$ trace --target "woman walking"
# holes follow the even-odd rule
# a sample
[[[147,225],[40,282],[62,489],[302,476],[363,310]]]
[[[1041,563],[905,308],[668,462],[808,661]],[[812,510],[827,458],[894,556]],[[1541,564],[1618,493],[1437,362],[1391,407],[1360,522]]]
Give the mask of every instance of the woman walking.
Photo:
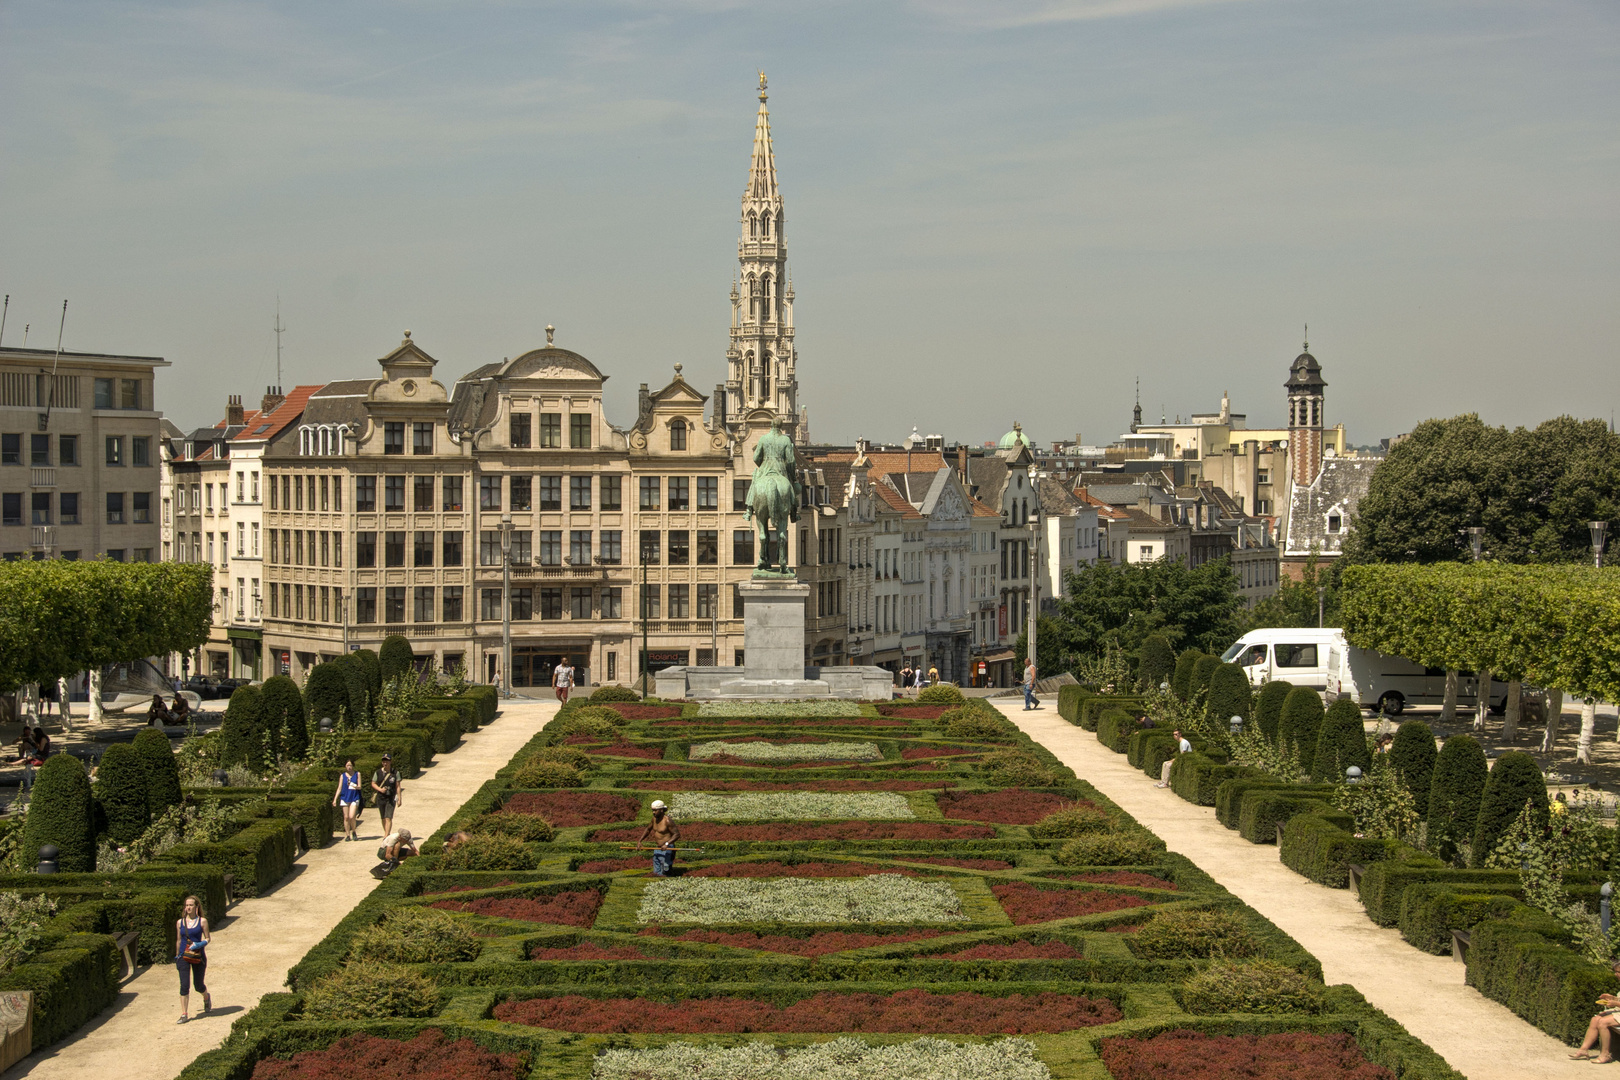
[[[185,898],[182,916],[177,921],[177,947],[176,966],[179,974],[182,1011],[177,1023],[183,1024],[189,1021],[189,998],[193,982],[203,999],[199,1017],[208,1013],[211,1008],[211,999],[205,983],[207,961],[205,947],[211,939],[207,920],[202,916],[198,898],[193,895]]]
[[[343,773],[339,776],[337,788],[332,803],[335,808],[341,804],[344,822],[345,842],[357,840],[357,819],[361,801],[361,780],[352,758],[346,760]]]

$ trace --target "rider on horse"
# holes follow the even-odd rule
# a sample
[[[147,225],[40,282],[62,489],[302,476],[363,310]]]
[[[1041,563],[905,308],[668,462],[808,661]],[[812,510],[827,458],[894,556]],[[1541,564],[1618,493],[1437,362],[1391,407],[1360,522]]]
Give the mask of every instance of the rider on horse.
[[[783,573],[788,573],[787,525],[798,520],[798,508],[801,496],[795,449],[791,438],[781,431],[781,418],[773,417],[770,430],[759,439],[754,455],[755,468],[746,497],[747,516],[755,521],[759,539],[760,555],[759,570],[778,568]],[[777,550],[772,550],[770,526],[775,525]]]

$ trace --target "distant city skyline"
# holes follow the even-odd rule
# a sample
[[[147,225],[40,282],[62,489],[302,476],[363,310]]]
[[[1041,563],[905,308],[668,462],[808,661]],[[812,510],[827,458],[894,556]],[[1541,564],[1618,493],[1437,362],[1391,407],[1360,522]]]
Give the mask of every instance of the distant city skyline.
[[[734,4],[464,4],[451,11],[386,5],[11,4],[0,10],[0,87],[14,107],[0,134],[1,292],[11,294],[4,344],[53,347],[62,298],[70,300],[64,348],[165,356],[157,403],[183,429],[216,421],[230,393],[252,402],[275,377],[275,307],[281,301],[284,386],[368,376],[409,327],[445,381],[544,343],[544,326],[607,373],[609,418],[632,424],[637,383],[664,384],[677,364],[701,392],[724,380],[738,207],[752,138],[756,69],[766,69],[795,290],[799,391],[817,441],[900,440],[913,429],[976,445],[1019,422],[1042,447],[1059,438],[1106,444],[1127,428],[1138,377],[1145,420],[1214,410],[1224,390],[1255,427],[1284,422],[1283,382],[1307,324],[1328,384],[1325,419],[1370,446],[1431,416],[1476,411],[1491,424],[1532,425],[1559,413],[1610,418],[1616,403],[1620,214],[1611,183],[1620,149],[1619,13],[1590,2],[1321,6],[1266,0],[1058,0],[985,6],[921,0],[792,8]]]

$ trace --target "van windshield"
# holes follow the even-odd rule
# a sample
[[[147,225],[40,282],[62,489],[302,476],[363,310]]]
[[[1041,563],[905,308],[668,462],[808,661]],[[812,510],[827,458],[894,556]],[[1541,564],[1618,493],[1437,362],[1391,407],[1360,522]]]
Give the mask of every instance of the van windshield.
[[[1241,639],[1222,654],[1221,659],[1222,663],[1231,663],[1243,648],[1245,644],[1245,640]]]

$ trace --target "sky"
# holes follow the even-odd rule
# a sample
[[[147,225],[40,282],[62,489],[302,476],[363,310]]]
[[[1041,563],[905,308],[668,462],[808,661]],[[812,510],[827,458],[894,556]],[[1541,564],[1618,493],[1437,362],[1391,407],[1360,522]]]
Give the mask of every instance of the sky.
[[[762,69],[766,70],[795,301],[801,399],[818,442],[897,441],[913,429],[975,444],[1021,423],[1034,438],[1108,443],[1127,428],[1137,379],[1148,420],[1216,409],[1223,390],[1254,427],[1284,423],[1286,374],[1306,331],[1328,382],[1325,416],[1361,445],[1408,430],[1424,418],[1476,411],[1492,424],[1531,425],[1561,413],[1609,418],[1620,402],[1620,8],[1607,0],[1309,3],[1298,0],[941,0],[770,3],[712,0],[198,3],[2,0],[0,13],[0,291],[10,296],[4,344],[52,347],[64,297],[67,349],[165,356],[157,404],[184,429],[216,422],[230,393],[254,402],[275,376],[278,296],[284,385],[371,376],[405,331],[437,360],[441,382],[544,343],[544,327],[606,372],[610,420],[633,423],[637,383],[666,384],[676,362],[702,391],[723,380],[740,208]]]

